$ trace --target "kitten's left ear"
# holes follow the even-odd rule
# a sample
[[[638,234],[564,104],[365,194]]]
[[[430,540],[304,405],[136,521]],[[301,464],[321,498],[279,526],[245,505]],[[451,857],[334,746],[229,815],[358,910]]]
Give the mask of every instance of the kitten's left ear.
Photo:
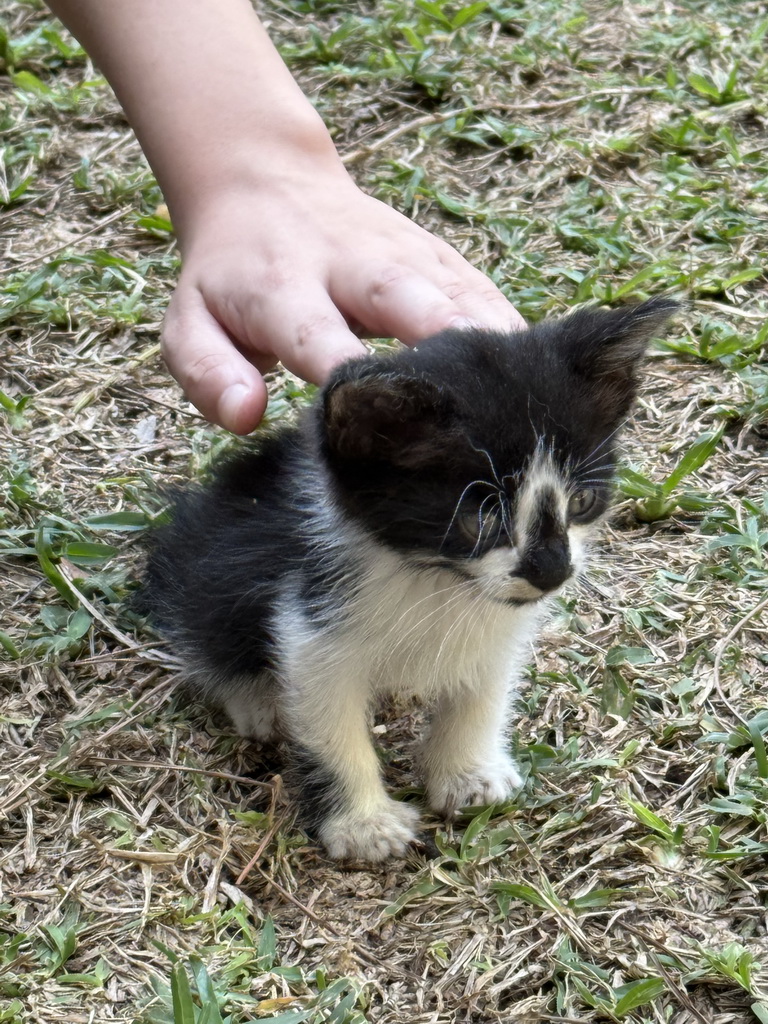
[[[329,381],[323,399],[323,412],[326,440],[331,454],[350,460],[364,459],[384,461],[406,468],[416,468],[448,451],[451,444],[453,402],[440,387],[425,379],[380,370],[366,374],[363,363],[363,374]],[[341,368],[342,375],[351,364]]]
[[[560,338],[571,366],[579,375],[594,383],[594,399],[609,418],[622,418],[628,411],[638,386],[638,365],[652,337],[660,331],[674,313],[680,310],[680,304],[672,299],[662,297],[612,310],[579,310],[560,322],[561,331]]]

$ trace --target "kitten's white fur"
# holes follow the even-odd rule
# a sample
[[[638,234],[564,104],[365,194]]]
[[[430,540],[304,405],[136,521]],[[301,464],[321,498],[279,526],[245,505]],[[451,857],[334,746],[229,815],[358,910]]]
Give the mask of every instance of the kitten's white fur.
[[[377,860],[404,851],[417,825],[416,811],[386,795],[368,728],[368,711],[379,694],[415,693],[431,704],[434,714],[421,759],[429,804],[448,815],[463,804],[505,799],[521,781],[508,752],[506,729],[518,672],[550,595],[582,568],[590,527],[606,508],[615,464],[614,438],[636,395],[639,362],[650,336],[678,307],[670,299],[656,298],[633,308],[577,311],[564,320],[509,334],[485,329],[446,330],[412,351],[351,361],[334,371],[314,406],[296,427],[282,428],[222,465],[209,485],[179,497],[173,522],[162,529],[147,568],[147,603],[178,648],[202,692],[225,704],[241,732],[266,740],[280,724],[292,750],[297,791],[308,827],[317,826],[331,855]]]
[[[289,577],[273,625],[281,655],[276,670],[281,679],[279,700],[286,702],[285,720],[293,737],[311,752],[322,752],[323,763],[334,772],[342,791],[344,811],[324,821],[319,835],[331,856],[376,860],[403,853],[415,834],[419,815],[412,806],[390,799],[382,784],[378,759],[369,734],[368,709],[376,695],[415,694],[435,705],[432,725],[421,755],[429,807],[443,814],[452,814],[461,806],[504,801],[522,782],[507,749],[507,727],[518,669],[529,650],[543,611],[542,592],[523,579],[512,577],[536,513],[537,496],[544,489],[557,493],[558,513],[565,523],[568,497],[565,483],[545,454],[539,453],[528,471],[515,514],[516,547],[497,548],[468,563],[475,579],[461,580],[443,568],[414,568],[407,559],[375,542],[326,502],[314,509],[318,543],[351,548],[366,568],[363,578],[348,581],[353,600],[345,600],[337,627],[312,622]],[[261,688],[259,696],[246,699],[243,690],[226,704],[239,732],[266,739],[275,724],[276,706]],[[581,568],[585,527],[568,530],[574,568]],[[338,595],[328,595],[329,607],[339,607]]]

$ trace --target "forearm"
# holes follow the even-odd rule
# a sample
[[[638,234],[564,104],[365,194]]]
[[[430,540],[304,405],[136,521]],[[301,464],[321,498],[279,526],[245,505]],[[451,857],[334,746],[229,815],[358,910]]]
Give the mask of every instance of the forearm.
[[[112,85],[123,106],[165,194],[183,248],[194,231],[196,220],[224,193],[253,188],[304,173],[319,160],[329,165],[337,161],[334,147],[321,120],[294,81],[247,0],[50,0],[50,6],[83,44]]]
[[[388,206],[358,190],[346,172],[321,119],[298,88],[258,20],[248,0],[49,0],[50,5],[81,41],[115,89],[167,198],[183,257],[182,273],[166,314],[162,338],[164,357],[189,398],[209,418],[240,434],[254,429],[268,401],[262,374],[279,359],[288,370],[320,384],[340,361],[366,353],[356,333],[412,342],[469,320],[507,330],[522,320],[498,289],[451,248]]]

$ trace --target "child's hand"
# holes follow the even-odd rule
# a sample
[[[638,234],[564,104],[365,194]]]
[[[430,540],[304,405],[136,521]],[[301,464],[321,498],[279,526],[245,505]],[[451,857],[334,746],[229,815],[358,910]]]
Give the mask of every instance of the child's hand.
[[[269,184],[219,196],[186,234],[184,267],[166,317],[163,338],[164,359],[192,403],[209,419],[241,434],[255,428],[268,402],[261,374],[280,360],[292,373],[319,384],[337,363],[366,351],[358,336],[395,336],[407,344],[465,320],[505,329],[523,326],[522,318],[486,276],[469,265],[455,250],[382,203],[360,192],[334,157],[325,169],[273,179]]]
[[[162,343],[167,364],[189,398],[206,417],[240,434],[254,429],[266,408],[266,392],[261,373],[279,360],[296,374],[319,383],[336,363],[366,351],[356,335],[393,336],[410,343],[463,319],[505,328],[522,326],[522,318],[489,280],[444,243],[356,188],[341,163],[325,126],[287,70],[247,0],[133,0],[127,4],[90,0],[47,0],[87,48],[115,88],[168,201],[183,257],[183,270],[167,314]]]

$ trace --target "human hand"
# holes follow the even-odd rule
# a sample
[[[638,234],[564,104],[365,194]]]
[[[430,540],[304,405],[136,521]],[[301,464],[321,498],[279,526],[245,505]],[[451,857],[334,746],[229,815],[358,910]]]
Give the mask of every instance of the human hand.
[[[279,360],[290,372],[320,384],[336,364],[367,351],[358,336],[397,337],[407,345],[447,327],[470,323],[509,330],[524,326],[524,321],[495,285],[447,244],[356,187],[334,154],[317,162],[291,161],[291,171],[261,177],[257,186],[239,185],[214,198],[185,230],[183,271],[168,309],[163,332],[163,355],[187,396],[206,418],[242,435],[254,429],[265,411],[268,395],[261,375]]]
[[[280,360],[290,371],[319,384],[337,363],[366,352],[358,336],[395,336],[408,344],[464,320],[506,329],[524,325],[518,313],[491,282],[446,244],[355,187],[340,161],[325,125],[291,76],[256,15],[251,0],[134,0],[128,5],[97,0],[48,0],[104,71],[128,115],[168,202],[183,257],[183,270],[167,312],[161,343],[167,364],[193,404],[208,418],[239,434],[256,427],[268,403],[262,373]]]

